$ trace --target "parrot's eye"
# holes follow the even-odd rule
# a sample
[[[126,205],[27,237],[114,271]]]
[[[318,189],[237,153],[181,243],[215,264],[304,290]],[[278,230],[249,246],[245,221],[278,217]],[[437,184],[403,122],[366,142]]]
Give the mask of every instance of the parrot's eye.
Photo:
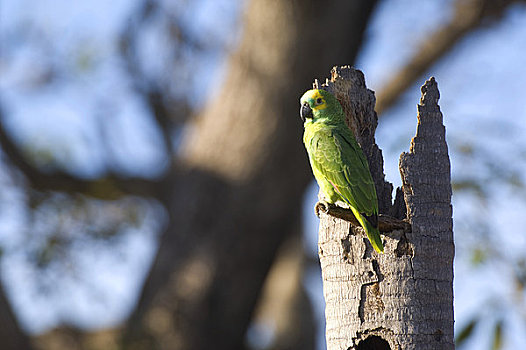
[[[318,105],[322,103],[323,102],[322,98],[318,98],[316,101],[317,106]]]

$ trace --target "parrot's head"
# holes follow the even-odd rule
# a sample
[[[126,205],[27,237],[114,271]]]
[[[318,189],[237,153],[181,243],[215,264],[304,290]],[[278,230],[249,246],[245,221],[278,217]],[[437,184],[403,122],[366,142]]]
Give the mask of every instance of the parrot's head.
[[[321,121],[326,122],[337,121],[333,119],[341,117],[342,115],[342,109],[340,104],[336,98],[332,94],[325,90],[321,89],[312,89],[304,93],[300,100],[301,107],[300,108],[300,115],[303,121]]]

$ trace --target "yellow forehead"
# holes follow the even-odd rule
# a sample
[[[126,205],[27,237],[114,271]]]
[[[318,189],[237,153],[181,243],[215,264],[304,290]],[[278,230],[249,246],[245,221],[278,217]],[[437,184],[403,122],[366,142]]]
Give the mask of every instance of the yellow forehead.
[[[322,98],[323,100],[323,97],[318,89],[313,89],[315,90],[310,90],[305,93],[305,97],[311,99],[315,100],[319,98]]]

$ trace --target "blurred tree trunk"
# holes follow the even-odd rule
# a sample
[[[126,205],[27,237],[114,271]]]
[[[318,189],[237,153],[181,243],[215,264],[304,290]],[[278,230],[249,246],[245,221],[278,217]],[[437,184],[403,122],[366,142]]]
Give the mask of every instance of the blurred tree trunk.
[[[418,122],[417,135],[412,139],[410,152],[402,154],[400,163],[407,216],[411,225],[411,230],[396,230],[385,234],[385,254],[376,253],[365,236],[362,229],[342,220],[324,214],[320,216],[319,251],[326,304],[326,323],[327,349],[453,349],[453,260],[454,252],[452,224],[450,166],[441,111],[437,103],[439,96],[436,83],[432,77],[422,88],[422,97],[418,110]],[[390,187],[384,180],[381,152],[375,144],[374,136],[377,120],[374,110],[374,93],[366,88],[362,72],[347,68],[333,70],[333,75],[328,87],[342,102],[350,126],[368,158],[379,195],[379,212],[404,213],[404,208],[391,208],[390,192],[381,190]],[[394,206],[404,206],[400,195]]]
[[[0,345],[2,350],[28,350],[32,349],[26,334],[21,330],[2,287],[0,283]]]
[[[132,349],[244,349],[244,337],[264,281],[280,245],[291,233],[298,230],[304,189],[311,178],[301,139],[302,127],[298,114],[298,99],[312,77],[338,62],[352,63],[362,40],[364,29],[375,2],[338,0],[328,3],[314,0],[294,1],[252,0],[247,7],[242,40],[238,51],[232,55],[224,84],[214,92],[215,97],[188,131],[183,143],[181,161],[174,181],[175,185],[169,207],[170,223],[161,239],[158,253],[142,292],[139,303],[129,322],[124,340],[125,347]]]
[[[273,350],[297,349],[306,350],[315,350],[317,331],[319,325],[315,322],[312,308],[304,284],[304,272],[307,267],[306,255],[303,250],[297,248],[302,246],[302,237],[298,234],[294,234],[282,244],[266,280],[254,314],[251,336],[251,344],[257,344],[257,340],[265,340],[265,347],[258,346],[258,349]],[[273,334],[272,339],[265,339],[270,330]]]

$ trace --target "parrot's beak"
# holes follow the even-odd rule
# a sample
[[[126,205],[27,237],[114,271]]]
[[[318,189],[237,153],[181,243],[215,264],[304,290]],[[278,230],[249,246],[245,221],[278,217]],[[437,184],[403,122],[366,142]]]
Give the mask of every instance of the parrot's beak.
[[[306,101],[301,107],[300,110],[300,116],[305,123],[306,118],[313,118],[313,114],[312,110],[310,106]]]

